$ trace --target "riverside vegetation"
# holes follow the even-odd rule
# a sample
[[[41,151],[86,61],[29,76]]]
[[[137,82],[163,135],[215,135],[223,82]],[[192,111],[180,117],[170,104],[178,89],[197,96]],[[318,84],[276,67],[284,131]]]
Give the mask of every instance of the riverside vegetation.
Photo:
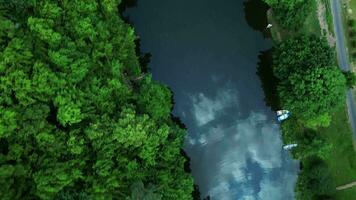
[[[308,13],[313,12],[310,8],[311,1],[307,0],[263,0],[270,5],[273,11],[274,18],[282,29],[292,32],[298,32],[276,44],[273,53],[273,61],[272,68],[277,84],[275,88],[279,98],[281,108],[288,109],[293,113],[292,117],[282,124],[282,130],[283,138],[286,143],[298,143],[298,147],[292,150],[292,155],[302,163],[296,186],[296,200],[354,199],[355,195],[337,193],[335,187],[348,176],[350,178],[356,171],[355,166],[356,162],[354,149],[352,143],[351,133],[345,111],[345,100],[347,88],[355,85],[355,74],[348,72],[343,72],[337,67],[335,51],[328,46],[326,39],[307,31],[296,30],[302,26]],[[337,169],[334,163],[339,163]]]
[[[128,200],[145,199],[192,199],[193,181],[191,175],[185,171],[186,160],[182,148],[185,131],[170,116],[172,105],[172,94],[167,87],[152,80],[151,75],[140,67],[139,57],[136,51],[134,30],[120,18],[118,8],[120,0],[95,1],[64,0],[60,1],[40,0],[16,1],[0,1],[0,170],[0,200],[29,199],[55,199],[59,200],[98,199],[124,199]]]

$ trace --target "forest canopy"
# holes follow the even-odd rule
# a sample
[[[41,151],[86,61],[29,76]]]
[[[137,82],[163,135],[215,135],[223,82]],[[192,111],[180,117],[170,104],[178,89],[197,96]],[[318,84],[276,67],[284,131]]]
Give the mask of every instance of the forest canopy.
[[[172,103],[170,89],[152,80],[150,75],[144,76],[135,51],[135,35],[133,29],[121,19],[118,12],[119,0],[95,1],[64,0],[60,1],[42,0],[18,1],[0,1],[0,176],[0,199],[6,200],[23,199],[138,199],[190,199],[193,188],[192,176],[184,171],[186,160],[182,154],[181,149],[185,133],[170,117]]]

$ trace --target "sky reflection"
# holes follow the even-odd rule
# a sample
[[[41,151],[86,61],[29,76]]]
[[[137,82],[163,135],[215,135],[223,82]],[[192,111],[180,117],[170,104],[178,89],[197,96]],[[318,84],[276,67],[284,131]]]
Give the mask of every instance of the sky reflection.
[[[266,200],[293,199],[293,190],[296,178],[294,173],[298,163],[287,158],[287,153],[282,148],[282,142],[280,138],[279,126],[269,119],[267,115],[261,111],[251,111],[246,118],[233,111],[239,110],[239,96],[238,91],[228,86],[218,89],[217,95],[209,97],[203,93],[192,94],[188,95],[191,102],[190,115],[194,117],[194,123],[189,123],[195,131],[190,133],[186,139],[186,149],[191,159],[192,170],[201,191],[205,196],[209,195],[214,199],[225,200],[236,199],[242,199],[255,200],[259,199]],[[183,123],[186,119],[183,116]]]

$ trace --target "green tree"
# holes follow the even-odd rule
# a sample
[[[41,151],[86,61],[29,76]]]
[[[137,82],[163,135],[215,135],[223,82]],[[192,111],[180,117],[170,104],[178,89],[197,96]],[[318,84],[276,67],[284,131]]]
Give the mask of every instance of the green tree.
[[[151,76],[147,76],[142,82],[137,102],[138,102],[138,106],[141,111],[141,112],[148,113],[155,119],[161,119],[168,116],[171,110],[172,106],[172,105],[171,101],[167,101],[167,99],[172,99],[170,90],[166,87],[162,85],[153,82]]]
[[[328,126],[331,118],[330,114],[344,104],[346,89],[346,80],[342,73],[337,67],[332,65],[332,51],[326,46],[325,41],[319,39],[313,36],[307,37],[303,36],[284,42],[278,46],[274,56],[274,74],[279,80],[278,90],[281,101],[283,107],[292,111],[298,118],[304,122],[306,126],[313,128],[320,126]]]
[[[334,66],[329,68],[316,68],[307,70],[302,73],[291,74],[286,80],[281,81],[279,88],[279,94],[282,99],[281,101],[283,106],[291,110],[301,118],[305,122],[308,127],[328,126],[330,122],[330,118],[329,114],[341,107],[344,102],[346,94],[346,81],[340,70]]]

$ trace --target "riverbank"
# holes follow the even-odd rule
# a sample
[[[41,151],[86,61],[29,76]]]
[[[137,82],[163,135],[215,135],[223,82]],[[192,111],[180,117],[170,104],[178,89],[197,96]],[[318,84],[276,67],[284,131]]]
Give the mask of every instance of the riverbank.
[[[321,135],[321,136],[325,143],[330,144],[330,153],[326,154],[323,158],[331,175],[334,188],[341,185],[355,181],[356,177],[356,160],[352,136],[352,132],[347,118],[346,105],[345,107],[334,113],[329,127],[316,129],[316,134]],[[269,23],[273,24],[271,31],[274,43],[279,43],[298,34],[315,35],[325,37],[332,35],[332,31],[329,33],[325,33],[325,26],[326,24],[330,30],[330,13],[327,9],[329,5],[324,3],[327,1],[318,1],[313,6],[313,12],[310,12],[302,28],[294,33],[289,32],[280,28],[273,16],[273,12],[269,10],[268,15]],[[295,136],[302,134],[307,130],[299,121],[299,120],[292,117],[288,122],[282,124],[283,136],[284,143],[292,143]],[[334,196],[335,200],[356,199],[356,188],[351,188],[344,190],[336,191]],[[325,17],[320,15],[320,4],[317,3],[323,3],[326,9],[324,13]],[[308,148],[306,147],[299,147],[292,151],[293,154],[296,158],[298,153],[298,148]],[[326,23],[319,23],[323,17]],[[329,39],[329,45],[332,46]],[[319,182],[318,184],[323,184],[323,182]],[[303,165],[303,159],[302,162],[302,167]],[[299,184],[301,183],[299,179]]]

